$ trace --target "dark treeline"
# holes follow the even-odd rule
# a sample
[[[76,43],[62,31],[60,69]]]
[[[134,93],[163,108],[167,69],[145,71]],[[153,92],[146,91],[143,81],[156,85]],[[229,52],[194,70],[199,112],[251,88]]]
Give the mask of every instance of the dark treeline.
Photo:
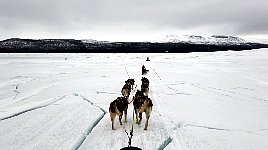
[[[262,48],[268,48],[268,44],[254,43],[249,43],[251,42],[240,44],[197,44],[184,42],[176,43],[162,43],[140,42],[97,42],[87,43],[80,40],[68,39],[45,39],[37,40],[12,38],[14,39],[9,39],[0,41],[0,52],[5,53],[61,53],[59,52],[76,53],[80,52],[87,53],[100,53],[104,52],[113,53],[136,53],[134,52],[143,53],[161,53],[165,52],[174,53],[200,52],[226,51],[227,50],[246,50]]]

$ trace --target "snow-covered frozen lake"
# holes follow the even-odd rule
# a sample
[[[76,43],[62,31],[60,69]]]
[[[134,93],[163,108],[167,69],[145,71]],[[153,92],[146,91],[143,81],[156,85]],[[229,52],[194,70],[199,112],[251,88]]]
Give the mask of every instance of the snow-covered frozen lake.
[[[117,116],[115,124],[116,130],[111,130],[111,123],[108,110],[110,102],[121,95],[121,89],[128,78],[134,78],[137,86],[131,93],[131,98],[141,86],[141,65],[145,65],[149,71],[146,76],[150,82],[150,89],[149,96],[153,101],[154,106],[147,131],[143,130],[145,122],[144,118],[141,125],[134,125],[134,135],[132,139],[132,146],[136,146],[146,150],[162,149],[173,150],[206,150],[210,149],[217,150],[265,150],[268,146],[268,48],[248,51],[232,51],[172,54],[168,53],[156,54],[65,54],[0,54],[0,150],[21,149],[25,150],[34,149],[62,149],[101,150],[106,149],[117,150],[128,145],[128,140],[125,130],[129,131],[133,122],[132,117],[133,105],[129,104],[128,115],[128,122],[120,126]],[[151,61],[145,61],[148,56]]]

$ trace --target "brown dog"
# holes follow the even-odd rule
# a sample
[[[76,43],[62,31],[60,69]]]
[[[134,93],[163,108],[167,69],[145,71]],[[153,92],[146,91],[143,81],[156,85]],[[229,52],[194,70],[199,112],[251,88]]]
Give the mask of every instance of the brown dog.
[[[125,116],[125,121],[127,121],[127,114],[128,104],[127,97],[118,97],[117,99],[110,103],[109,111],[111,120],[112,122],[112,130],[115,130],[114,125],[114,121],[117,114],[119,117],[120,126],[121,124],[122,126],[122,121],[123,111]]]
[[[125,84],[122,89],[121,92],[124,97],[129,97],[131,88],[131,85]]]
[[[135,81],[134,79],[127,79],[129,80],[125,81],[126,84],[131,85],[131,89],[133,89],[133,88]]]
[[[147,130],[148,125],[148,121],[150,117],[151,111],[152,113],[152,109],[153,103],[152,105],[152,100],[146,96],[142,95],[143,93],[139,91],[136,92],[140,92],[135,94],[137,95],[135,95],[133,103],[136,116],[136,124],[140,124],[142,120],[142,113],[145,112],[146,116],[146,122],[144,130]]]
[[[142,92],[144,96],[148,96],[149,91],[149,87],[146,85],[141,85],[141,92]]]
[[[143,77],[142,76],[141,82],[142,80],[141,90],[145,96],[148,96],[149,90],[149,80],[147,78]]]
[[[142,85],[147,85],[149,88],[149,81],[146,77],[142,77],[141,82],[142,80]]]

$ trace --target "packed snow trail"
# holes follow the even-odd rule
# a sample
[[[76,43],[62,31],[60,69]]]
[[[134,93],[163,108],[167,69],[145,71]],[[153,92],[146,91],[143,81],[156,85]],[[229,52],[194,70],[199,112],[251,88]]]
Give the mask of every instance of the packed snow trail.
[[[130,132],[134,120],[134,124],[132,142],[132,146],[138,147],[144,150],[159,149],[164,149],[172,140],[174,125],[169,120],[159,113],[159,106],[156,101],[160,101],[160,92],[156,85],[158,84],[158,77],[155,78],[152,74],[148,73],[145,77],[149,78],[150,84],[149,97],[151,97],[154,105],[153,107],[153,111],[149,120],[148,131],[144,130],[144,127],[146,118],[143,112],[143,119],[140,125],[135,124],[135,119],[133,120],[132,114],[133,112],[133,101],[130,105],[129,103],[127,121],[120,127],[117,115],[115,122],[115,126],[116,130],[111,130],[111,123],[109,113],[107,113],[104,117],[87,137],[79,149],[79,150],[94,149],[120,149],[128,146],[128,137],[124,130]],[[135,83],[137,84],[137,89],[140,89],[142,75],[134,76],[130,76],[135,79]],[[132,102],[132,98],[135,94],[136,90],[132,90],[128,100]],[[140,73],[141,71],[138,67],[136,71]],[[129,69],[125,68],[127,74]],[[179,145],[177,149],[180,149]]]

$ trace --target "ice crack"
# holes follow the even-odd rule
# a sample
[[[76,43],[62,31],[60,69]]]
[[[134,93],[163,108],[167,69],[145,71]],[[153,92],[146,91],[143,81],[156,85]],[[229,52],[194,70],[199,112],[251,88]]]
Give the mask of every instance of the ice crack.
[[[82,98],[82,99],[86,101],[92,105],[98,108],[103,112],[101,116],[99,116],[93,124],[89,126],[85,132],[87,133],[82,133],[80,137],[79,138],[78,142],[76,142],[76,143],[73,147],[72,149],[75,150],[79,149],[79,148],[83,143],[87,137],[98,124],[103,118],[107,112],[108,111],[106,111],[101,107],[95,104],[91,101],[83,96],[77,93],[73,93],[74,96],[78,96]]]
[[[166,148],[166,146],[167,146],[174,140],[170,137],[169,137],[159,146],[158,150],[162,150]]]
[[[72,150],[76,150],[79,149],[79,148],[83,143],[87,137],[97,125],[103,118],[104,117],[106,113],[104,113],[100,116],[98,116],[100,117],[96,119],[96,121],[92,124],[94,125],[89,126],[87,130],[86,129],[86,133],[82,133],[80,139],[79,137],[79,141],[73,146]]]
[[[44,104],[42,104],[38,106],[27,109],[16,113],[10,115],[6,117],[0,118],[0,122],[1,121],[15,117],[25,113],[28,112],[41,108],[46,107],[62,99],[68,95],[68,94],[65,95],[59,98],[55,98],[52,100]]]
[[[221,128],[213,127],[206,126],[200,125],[191,125],[189,124],[186,126],[197,127],[208,129],[215,130],[223,131],[238,132],[244,132],[252,134],[256,134],[258,133],[250,132],[252,131],[238,130],[234,130]],[[184,127],[186,127],[185,125]]]
[[[102,112],[103,110],[103,113],[107,113],[108,112],[101,107],[95,104],[91,101],[83,96],[77,93],[73,93],[74,96],[78,96],[82,98],[82,99],[86,101],[92,105],[99,108]]]

